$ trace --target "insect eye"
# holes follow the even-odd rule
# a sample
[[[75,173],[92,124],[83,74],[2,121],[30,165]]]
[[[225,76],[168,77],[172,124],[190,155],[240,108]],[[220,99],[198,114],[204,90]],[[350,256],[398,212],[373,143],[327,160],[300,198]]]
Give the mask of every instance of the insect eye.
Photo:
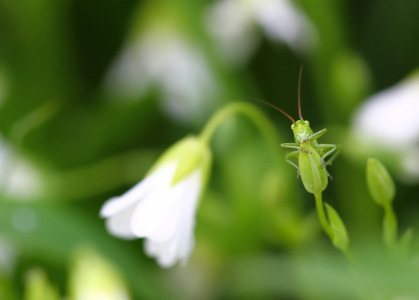
[[[307,125],[308,127],[309,123],[308,121],[307,121],[305,121],[305,125]]]

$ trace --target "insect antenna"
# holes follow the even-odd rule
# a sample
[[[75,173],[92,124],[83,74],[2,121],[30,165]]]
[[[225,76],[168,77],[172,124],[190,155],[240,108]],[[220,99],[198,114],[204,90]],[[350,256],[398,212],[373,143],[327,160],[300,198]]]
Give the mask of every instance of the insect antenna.
[[[270,103],[259,99],[255,99],[255,101],[259,102],[277,110],[280,112],[292,121],[293,125],[295,122],[295,120],[288,114],[284,111],[278,107]]]
[[[298,91],[298,108],[300,120],[303,120],[301,109],[300,91],[301,87],[301,81],[303,68],[303,64],[302,66],[301,64],[299,74]]]

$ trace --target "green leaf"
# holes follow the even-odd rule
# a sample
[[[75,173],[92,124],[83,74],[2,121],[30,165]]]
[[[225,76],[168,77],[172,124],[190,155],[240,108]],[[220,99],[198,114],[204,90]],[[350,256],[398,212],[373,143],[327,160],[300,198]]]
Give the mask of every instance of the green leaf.
[[[368,188],[372,197],[377,204],[383,206],[391,203],[394,198],[395,194],[395,184],[387,170],[381,162],[373,158],[369,158],[367,164],[367,182]]]
[[[325,205],[327,212],[331,229],[332,229],[333,236],[332,240],[335,247],[344,251],[346,250],[349,244],[349,237],[348,237],[346,228],[343,222],[338,214],[334,209],[334,208],[329,205],[326,202]]]

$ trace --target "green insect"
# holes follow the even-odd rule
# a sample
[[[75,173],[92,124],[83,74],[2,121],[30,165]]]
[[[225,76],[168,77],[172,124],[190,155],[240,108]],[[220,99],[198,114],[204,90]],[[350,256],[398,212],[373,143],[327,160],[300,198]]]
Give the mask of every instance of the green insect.
[[[336,145],[332,144],[320,144],[316,141],[327,132],[327,128],[314,133],[308,121],[303,119],[301,111],[300,92],[302,70],[301,66],[299,75],[298,92],[298,107],[300,120],[296,121],[286,112],[270,103],[261,100],[261,102],[279,111],[292,121],[291,129],[294,135],[295,143],[285,143],[281,144],[282,147],[294,150],[286,156],[286,161],[297,168],[297,180],[301,175],[301,179],[307,191],[314,194],[322,192],[327,186],[329,174],[326,169],[327,165],[331,164],[334,159],[338,154]]]

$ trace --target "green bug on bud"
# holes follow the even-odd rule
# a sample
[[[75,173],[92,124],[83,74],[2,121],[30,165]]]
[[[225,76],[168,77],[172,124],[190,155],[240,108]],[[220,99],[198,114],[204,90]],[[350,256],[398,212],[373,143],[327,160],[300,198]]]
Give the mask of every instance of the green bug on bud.
[[[332,144],[320,144],[316,141],[327,132],[327,128],[314,133],[308,121],[303,119],[301,111],[300,92],[302,70],[302,66],[300,69],[298,89],[298,104],[300,120],[296,121],[284,111],[268,102],[262,101],[261,102],[279,111],[292,121],[291,128],[294,134],[295,143],[285,143],[281,144],[282,147],[294,150],[286,156],[287,162],[297,168],[297,178],[301,177],[303,183],[306,190],[310,193],[315,194],[320,193],[327,188],[328,181],[328,177],[331,177],[326,170],[326,166],[330,164],[337,155],[336,149],[336,145]],[[327,162],[325,158],[329,158]],[[334,153],[331,157],[330,155]]]

